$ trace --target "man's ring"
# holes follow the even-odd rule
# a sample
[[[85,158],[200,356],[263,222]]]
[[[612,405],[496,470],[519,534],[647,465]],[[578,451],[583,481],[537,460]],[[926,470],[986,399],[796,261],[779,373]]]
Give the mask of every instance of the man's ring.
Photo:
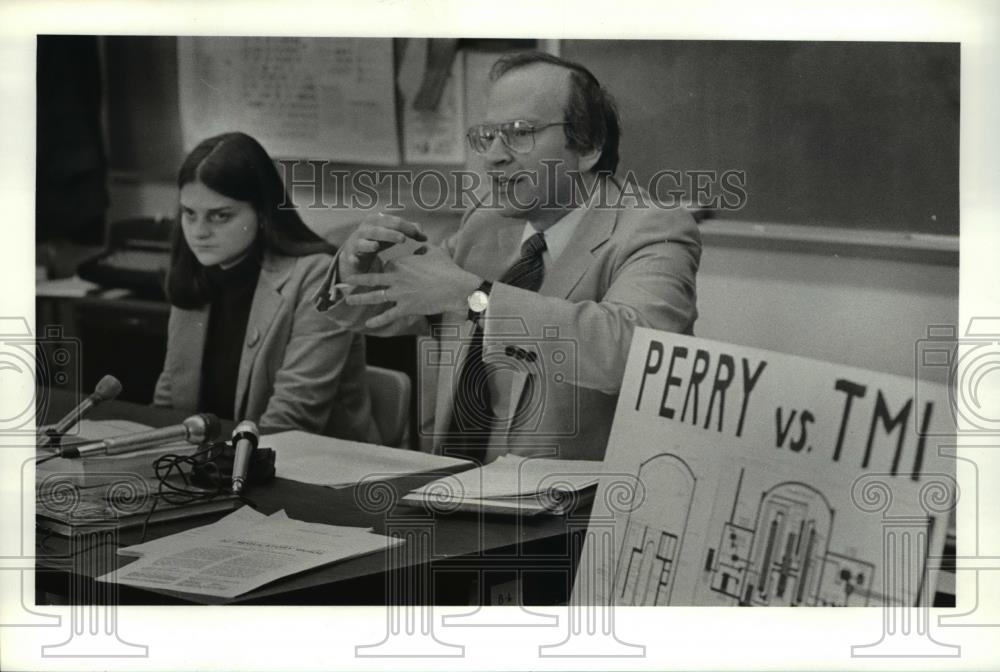
[[[387,293],[387,290],[388,289],[384,288],[380,290],[381,292],[381,297],[384,303],[388,301]]]

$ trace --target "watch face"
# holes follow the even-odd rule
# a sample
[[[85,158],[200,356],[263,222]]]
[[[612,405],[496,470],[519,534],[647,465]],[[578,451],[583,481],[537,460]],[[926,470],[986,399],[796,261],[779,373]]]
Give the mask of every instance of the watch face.
[[[480,290],[475,290],[468,298],[468,305],[470,310],[474,312],[482,312],[487,308],[488,302],[488,295],[484,292]]]

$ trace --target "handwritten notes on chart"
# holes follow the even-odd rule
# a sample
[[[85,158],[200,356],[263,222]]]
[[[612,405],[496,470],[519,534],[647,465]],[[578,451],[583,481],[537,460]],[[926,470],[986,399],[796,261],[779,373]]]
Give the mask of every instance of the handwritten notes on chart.
[[[182,128],[185,147],[189,152],[201,140],[223,132],[242,131],[256,137],[273,157],[312,159],[391,165],[400,163],[395,107],[392,44],[390,39],[272,37],[184,37],[178,39],[178,54]]]
[[[634,336],[592,515],[573,597],[577,604],[743,606],[917,606],[934,596],[933,558],[941,555],[955,496],[955,459],[946,452],[955,434],[945,387],[871,371],[641,328]]]

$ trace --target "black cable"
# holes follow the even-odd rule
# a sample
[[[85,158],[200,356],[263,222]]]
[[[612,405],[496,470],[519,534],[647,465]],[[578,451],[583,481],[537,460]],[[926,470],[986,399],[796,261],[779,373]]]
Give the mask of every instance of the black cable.
[[[149,524],[161,501],[180,507],[190,506],[222,496],[232,496],[227,481],[215,461],[222,456],[228,445],[224,442],[217,442],[188,455],[170,454],[164,455],[156,459],[153,464],[155,476],[158,483],[157,492],[153,495],[154,501],[143,522],[140,535],[140,543],[145,542]],[[257,509],[256,505],[244,496],[236,496],[237,501]],[[196,474],[201,482],[207,482],[211,487],[202,487],[192,481]]]

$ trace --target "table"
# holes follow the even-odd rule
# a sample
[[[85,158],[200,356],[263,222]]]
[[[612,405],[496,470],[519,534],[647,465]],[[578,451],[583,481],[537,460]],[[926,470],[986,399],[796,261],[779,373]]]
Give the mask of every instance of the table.
[[[518,579],[526,605],[564,604],[568,599],[589,514],[589,505],[581,505],[566,516],[515,517],[469,513],[434,514],[422,509],[395,505],[395,500],[412,489],[443,475],[439,473],[414,475],[383,482],[364,492],[355,487],[334,489],[277,478],[265,486],[254,486],[246,493],[260,511],[268,514],[283,508],[291,518],[312,522],[369,527],[378,533],[400,535],[408,542],[390,551],[360,557],[288,577],[229,601],[104,584],[94,578],[134,560],[115,556],[116,547],[140,542],[138,528],[68,538],[37,534],[36,597],[42,602],[64,599],[72,604],[106,603],[139,604],[229,603],[282,605],[488,604],[513,599],[511,580]],[[154,426],[172,425],[188,415],[183,412],[116,401],[103,404],[90,413],[89,419],[126,419]],[[147,540],[217,520],[222,514],[150,525]],[[44,421],[52,423],[75,405],[76,397],[63,391],[50,390]],[[224,423],[223,432],[231,431],[233,423]]]

